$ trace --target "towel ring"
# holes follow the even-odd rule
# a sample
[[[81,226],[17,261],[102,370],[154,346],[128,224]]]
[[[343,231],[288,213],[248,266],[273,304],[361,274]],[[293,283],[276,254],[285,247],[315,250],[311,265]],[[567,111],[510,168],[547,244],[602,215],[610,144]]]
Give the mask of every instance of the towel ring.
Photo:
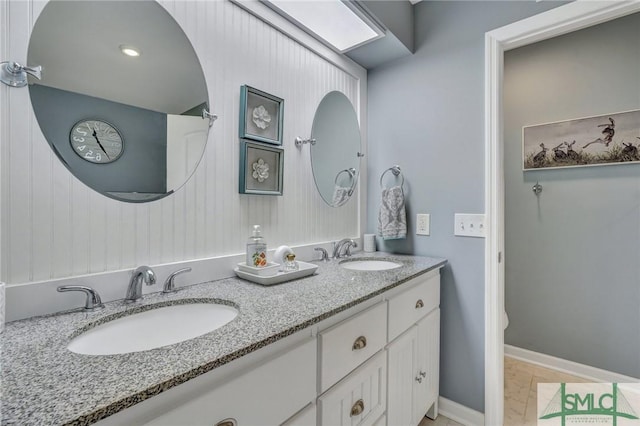
[[[404,182],[404,177],[402,173],[401,174],[401,169],[399,165],[394,165],[383,172],[380,178],[380,186],[383,190],[384,188],[383,183],[383,179],[386,173],[391,172],[396,177],[400,176],[401,180],[402,179],[400,187],[403,188]]]
[[[338,179],[342,173],[348,173],[350,177],[353,180],[355,178],[356,172],[355,168],[350,168],[340,171],[336,176],[334,182],[335,185],[337,185]]]

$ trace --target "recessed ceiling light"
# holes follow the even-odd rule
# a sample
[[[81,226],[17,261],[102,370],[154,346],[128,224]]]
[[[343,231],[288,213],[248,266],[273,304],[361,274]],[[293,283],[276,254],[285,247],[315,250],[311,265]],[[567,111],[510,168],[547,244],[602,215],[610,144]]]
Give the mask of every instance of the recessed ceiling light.
[[[354,3],[338,0],[324,0],[320,1],[312,0],[299,1],[283,0],[266,0],[265,3],[303,29],[327,43],[342,53],[367,42],[384,36],[385,30],[379,25],[363,10]]]
[[[128,56],[133,57],[137,57],[141,55],[141,51],[138,49],[132,46],[128,45],[120,45],[119,47],[122,53]]]

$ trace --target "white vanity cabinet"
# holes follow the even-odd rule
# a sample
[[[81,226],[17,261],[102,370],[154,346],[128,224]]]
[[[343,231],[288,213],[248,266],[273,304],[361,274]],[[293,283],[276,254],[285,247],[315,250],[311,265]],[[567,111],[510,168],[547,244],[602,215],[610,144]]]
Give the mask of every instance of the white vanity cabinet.
[[[194,425],[221,426],[416,426],[425,415],[436,417],[439,380],[440,288],[439,269],[422,275],[306,329],[228,364],[161,393],[99,422],[101,426],[119,425],[188,426]]]
[[[390,311],[389,334],[396,334],[401,331],[397,323],[413,320],[413,324],[387,346],[388,356],[388,395],[387,424],[395,426],[416,426],[425,415],[435,418],[437,414],[437,402],[439,391],[439,352],[440,330],[439,289],[439,275],[422,282],[389,300]],[[391,319],[391,309],[394,305],[398,310],[402,305],[406,306],[400,318],[396,317],[396,325]],[[431,310],[424,310],[427,305]],[[424,295],[430,295],[428,299]]]

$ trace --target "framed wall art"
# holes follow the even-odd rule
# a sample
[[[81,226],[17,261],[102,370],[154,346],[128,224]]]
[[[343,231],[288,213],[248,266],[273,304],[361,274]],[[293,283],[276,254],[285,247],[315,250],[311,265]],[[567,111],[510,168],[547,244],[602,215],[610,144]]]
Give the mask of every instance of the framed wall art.
[[[241,88],[240,109],[239,134],[241,139],[249,139],[265,143],[277,145],[282,145],[283,137],[283,122],[284,100],[277,97],[248,86],[244,85]]]
[[[640,162],[640,110],[629,111],[523,127],[523,170],[619,164]]]
[[[241,140],[240,147],[239,190],[240,194],[283,195],[283,165],[284,149],[245,140]]]

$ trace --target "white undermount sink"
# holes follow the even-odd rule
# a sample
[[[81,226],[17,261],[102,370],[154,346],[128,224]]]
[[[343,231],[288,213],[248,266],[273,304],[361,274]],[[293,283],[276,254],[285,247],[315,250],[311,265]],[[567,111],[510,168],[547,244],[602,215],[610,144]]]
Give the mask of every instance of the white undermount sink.
[[[115,319],[90,329],[76,337],[69,343],[68,348],[72,352],[89,355],[110,355],[144,351],[185,341],[206,334],[219,328],[233,320],[238,314],[238,310],[233,307],[221,304],[211,303],[194,303],[164,306]]]
[[[363,260],[354,260],[344,261],[340,263],[340,266],[346,269],[361,271],[381,271],[393,269],[397,268],[402,266],[402,264],[391,261],[385,260],[379,260],[365,259]]]

